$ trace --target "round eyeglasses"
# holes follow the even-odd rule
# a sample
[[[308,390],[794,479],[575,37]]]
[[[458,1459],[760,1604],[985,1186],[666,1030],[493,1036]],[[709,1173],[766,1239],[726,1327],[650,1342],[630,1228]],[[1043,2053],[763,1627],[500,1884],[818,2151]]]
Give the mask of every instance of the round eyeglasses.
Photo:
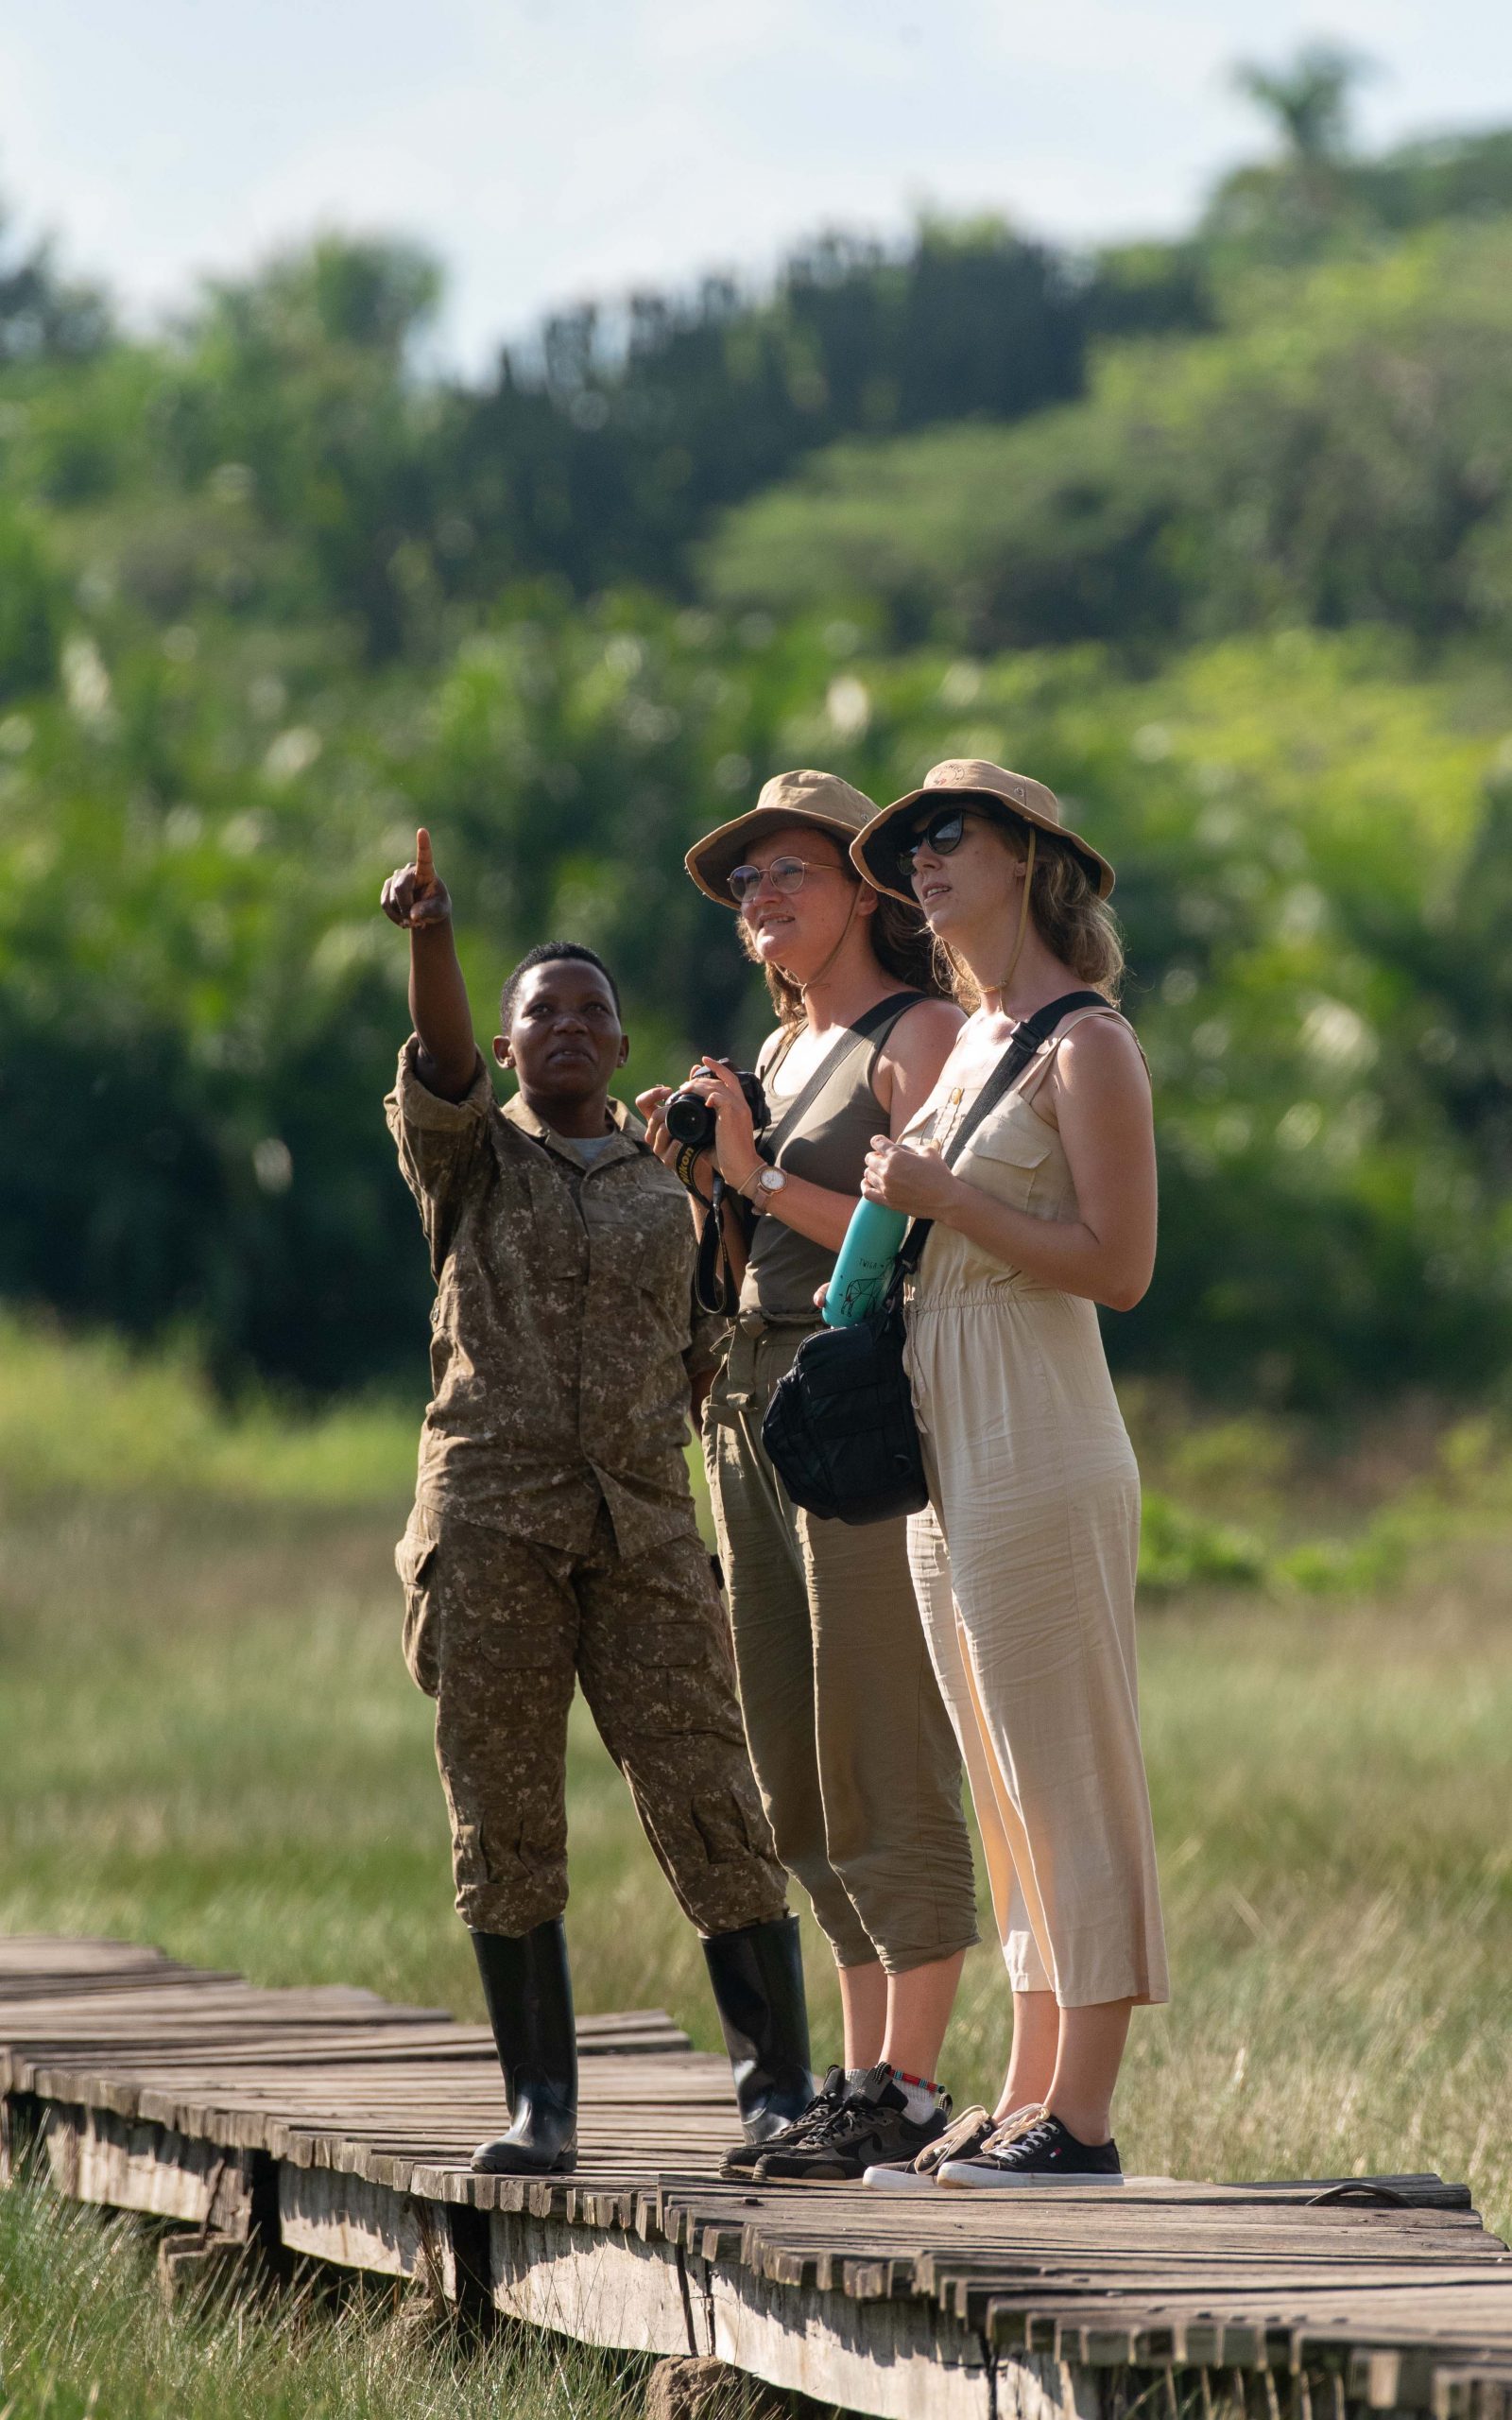
[[[728,887],[737,903],[743,903],[756,892],[764,881],[769,882],[773,890],[783,895],[794,895],[800,889],[808,872],[841,872],[840,866],[821,861],[807,861],[786,856],[777,857],[765,868],[746,864],[735,867],[727,877]]]

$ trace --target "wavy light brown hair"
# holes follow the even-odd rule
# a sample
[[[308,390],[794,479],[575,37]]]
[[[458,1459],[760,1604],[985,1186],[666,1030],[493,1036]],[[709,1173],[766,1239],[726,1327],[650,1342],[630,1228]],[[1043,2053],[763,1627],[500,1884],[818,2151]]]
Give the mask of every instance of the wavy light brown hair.
[[[1090,988],[1097,990],[1115,1007],[1120,997],[1125,968],[1122,935],[1112,909],[1100,898],[1083,859],[1067,844],[1041,827],[1035,827],[1036,857],[1030,883],[1030,913],[1042,942]],[[1030,826],[1005,811],[994,797],[990,819],[1014,855],[1022,860],[1027,857]],[[979,1005],[980,990],[956,952],[945,950],[953,973],[952,991],[958,1003],[970,1011]]]
[[[904,987],[916,989],[928,997],[954,998],[958,979],[951,959],[931,933],[919,910],[900,900],[879,892],[876,909],[868,925],[872,950],[884,971]],[[790,1030],[804,1023],[802,989],[777,966],[761,962],[744,915],[738,917],[739,944],[749,960],[762,965],[769,994],[780,1024]],[[859,888],[862,880],[843,854],[838,868]]]

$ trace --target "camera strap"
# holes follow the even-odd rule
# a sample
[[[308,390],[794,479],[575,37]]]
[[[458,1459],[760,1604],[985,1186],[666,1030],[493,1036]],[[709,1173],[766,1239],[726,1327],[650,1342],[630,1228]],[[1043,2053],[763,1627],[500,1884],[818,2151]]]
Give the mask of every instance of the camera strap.
[[[738,1307],[739,1290],[730,1263],[724,1232],[723,1212],[730,1191],[722,1175],[716,1168],[712,1179],[712,1201],[705,1213],[699,1234],[695,1279],[695,1294],[699,1309],[725,1318],[733,1318]]]
[[[695,1143],[685,1143],[680,1146],[673,1166],[676,1176],[687,1190],[700,1200],[695,1181],[696,1163],[704,1148]]]
[[[768,1164],[858,1043],[885,1037],[901,1016],[925,994],[910,990],[896,993],[874,1004],[844,1030],[774,1125],[757,1138],[758,1152]],[[737,1201],[715,1167],[711,1186],[712,1200],[700,1226],[695,1281],[696,1300],[702,1310],[731,1319],[738,1308],[739,1291],[726,1245],[723,1215],[726,1202]],[[696,1192],[693,1178],[699,1147],[683,1146],[675,1171],[690,1192]]]

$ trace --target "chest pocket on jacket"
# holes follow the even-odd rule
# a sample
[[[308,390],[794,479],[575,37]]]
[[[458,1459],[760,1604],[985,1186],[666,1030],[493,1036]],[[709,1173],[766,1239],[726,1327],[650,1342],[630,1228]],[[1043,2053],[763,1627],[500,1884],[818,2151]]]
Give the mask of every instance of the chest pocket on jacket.
[[[615,1250],[622,1254],[624,1278],[656,1299],[664,1315],[683,1325],[688,1321],[696,1242],[686,1197],[679,1184],[675,1195],[648,1191],[641,1192],[627,1210]]]

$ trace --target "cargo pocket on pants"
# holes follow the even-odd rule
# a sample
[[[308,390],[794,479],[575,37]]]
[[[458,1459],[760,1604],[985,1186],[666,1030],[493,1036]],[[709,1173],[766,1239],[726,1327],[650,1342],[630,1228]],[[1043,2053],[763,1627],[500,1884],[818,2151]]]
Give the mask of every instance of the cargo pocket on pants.
[[[395,1549],[395,1565],[405,1594],[402,1651],[414,1683],[433,1699],[439,1692],[439,1648],[436,1594],[431,1582],[438,1541],[415,1513]]]
[[[639,1673],[644,1702],[634,1727],[642,1731],[661,1731],[672,1736],[720,1729],[718,1694],[713,1639],[697,1620],[648,1622],[636,1637],[632,1651]]]
[[[710,1864],[744,1864],[753,1858],[775,1863],[776,1848],[753,1780],[744,1789],[707,1789],[694,1794],[690,1808],[691,1819]]]

